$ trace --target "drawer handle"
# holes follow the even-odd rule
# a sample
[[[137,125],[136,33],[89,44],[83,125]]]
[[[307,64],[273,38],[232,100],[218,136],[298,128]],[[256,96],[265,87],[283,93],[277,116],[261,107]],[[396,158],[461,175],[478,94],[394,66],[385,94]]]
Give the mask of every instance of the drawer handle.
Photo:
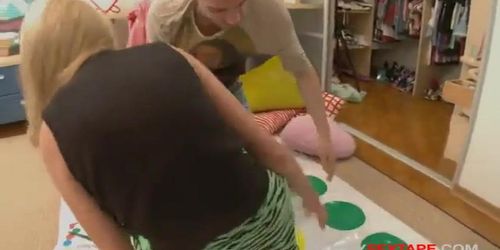
[[[1,74],[0,75],[0,80],[4,80],[5,79],[5,75]]]

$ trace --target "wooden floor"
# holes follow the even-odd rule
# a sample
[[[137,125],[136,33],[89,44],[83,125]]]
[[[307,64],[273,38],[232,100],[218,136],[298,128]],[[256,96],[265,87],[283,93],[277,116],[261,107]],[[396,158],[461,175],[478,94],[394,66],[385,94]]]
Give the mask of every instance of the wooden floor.
[[[356,138],[357,147],[356,152],[356,156],[370,166],[384,174],[417,195],[436,207],[447,213],[455,219],[479,234],[497,246],[500,246],[500,217],[496,216],[499,213],[492,211],[482,203],[477,203],[477,199],[473,200],[467,199],[455,189],[450,188],[432,178],[396,159],[370,144],[362,140]],[[394,198],[396,203],[401,201],[400,197],[396,196]],[[440,233],[445,234],[450,232],[443,228]],[[432,215],[424,213],[416,216],[422,216],[426,217]],[[462,241],[461,244],[471,243],[471,241]],[[479,248],[482,249],[495,249],[491,247]],[[457,237],[452,232],[453,237]]]
[[[443,102],[431,101],[416,97],[412,97],[409,93],[403,93],[387,84],[372,82],[362,84],[362,90],[366,91],[367,95],[362,103],[356,104],[350,103],[345,105],[337,118],[338,122],[343,122],[407,156],[447,178],[452,179],[456,168],[454,162],[443,159],[443,155],[447,139],[450,119],[454,106]]]
[[[441,157],[446,137],[447,123],[451,108],[447,104],[410,98],[407,94],[399,92],[387,86],[372,84],[364,84],[363,89],[369,92],[362,104],[347,104],[338,118],[354,127],[399,150],[427,156],[422,160],[431,161],[433,156],[435,161]],[[358,140],[356,154],[360,159],[414,193],[448,214],[493,243],[500,247],[500,219],[489,216],[482,208],[463,200],[454,190],[450,189],[363,141]],[[1,162],[0,166],[16,166],[15,171],[7,168],[9,178],[2,180],[0,184],[11,187],[18,185],[23,188],[16,187],[14,190],[26,193],[32,189],[37,190],[36,198],[16,194],[8,196],[17,201],[16,197],[30,197],[30,202],[38,202],[44,212],[37,211],[35,218],[24,216],[15,216],[3,211],[0,215],[8,216],[7,226],[14,221],[13,225],[23,225],[19,220],[28,221],[33,230],[14,227],[2,233],[6,235],[13,232],[17,236],[16,229],[20,230],[31,239],[27,244],[39,244],[34,249],[48,249],[45,245],[53,246],[52,238],[56,235],[49,233],[56,230],[57,224],[53,218],[58,208],[55,202],[48,202],[46,198],[57,201],[58,196],[45,194],[56,194],[43,171],[44,168],[32,163],[33,157],[24,158],[32,154],[25,154],[25,151],[34,149],[26,142],[26,147],[13,147],[14,152],[22,152],[22,158],[14,157],[9,153],[10,159],[23,159],[18,163]],[[339,175],[359,191],[380,192],[378,196],[368,196],[375,202],[382,202],[379,205],[405,222],[409,223],[408,218],[417,218],[419,224],[408,224],[429,233],[429,229],[440,230],[436,234],[441,240],[430,238],[437,243],[477,243],[477,241],[460,236],[446,224],[434,227],[435,218],[432,223],[426,222],[430,216],[436,217],[435,211],[425,214],[415,208],[415,203],[403,198],[397,188],[385,186],[379,177],[365,169],[351,169],[355,166],[350,165],[339,169]],[[27,124],[22,122],[9,125],[0,125],[0,139],[25,133]],[[423,140],[421,135],[406,129],[395,129],[403,126],[411,128],[419,127],[418,131],[433,133],[433,140]],[[2,237],[0,243],[4,238],[9,242],[16,242],[19,237]],[[490,247],[481,245],[481,249],[497,249]],[[5,209],[15,213],[22,210]],[[6,142],[7,146],[10,150],[13,144]],[[44,227],[42,231],[37,231],[40,225]],[[40,206],[28,206],[29,210]],[[400,217],[404,211],[408,217]],[[405,143],[405,137],[411,143]],[[6,150],[0,148],[0,154]],[[353,170],[346,176],[347,170]],[[35,175],[27,174],[36,171]],[[13,249],[28,249],[23,247]],[[36,213],[30,212],[30,216]]]

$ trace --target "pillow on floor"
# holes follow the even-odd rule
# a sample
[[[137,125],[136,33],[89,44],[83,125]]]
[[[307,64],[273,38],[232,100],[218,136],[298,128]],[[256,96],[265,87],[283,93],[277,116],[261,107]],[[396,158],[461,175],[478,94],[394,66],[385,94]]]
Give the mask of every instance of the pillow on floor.
[[[261,112],[254,114],[254,118],[257,123],[266,131],[271,134],[274,134],[281,130],[291,119],[298,115],[302,115],[306,114],[304,109],[286,109],[282,110],[277,110],[273,111]],[[326,113],[328,117],[332,117],[337,115],[345,102],[341,99],[331,94],[325,92],[323,94],[324,102]]]
[[[302,116],[298,116],[294,118],[285,126],[280,135],[283,142],[291,149],[309,155],[318,156],[317,150],[318,142],[316,128],[310,115],[304,115]],[[356,147],[355,142],[352,136],[341,128],[333,119],[328,119],[332,143],[332,149],[338,159],[343,159],[352,156]]]
[[[281,60],[278,56],[274,56],[261,65],[240,76],[240,79],[243,84],[243,89],[251,111],[254,112],[261,112],[265,111],[286,109],[303,108],[304,104],[303,100],[300,94],[297,82],[294,76],[283,68]]]
[[[286,110],[280,110],[267,112],[263,112],[254,114],[254,118],[258,125],[266,131],[271,134],[275,134],[285,126],[290,120],[301,112],[301,110],[295,109],[288,109]]]
[[[336,96],[332,94],[325,92],[323,92],[322,96],[324,100],[324,103],[327,116],[331,117],[332,116],[336,116],[340,111],[345,103],[345,101],[339,97]]]

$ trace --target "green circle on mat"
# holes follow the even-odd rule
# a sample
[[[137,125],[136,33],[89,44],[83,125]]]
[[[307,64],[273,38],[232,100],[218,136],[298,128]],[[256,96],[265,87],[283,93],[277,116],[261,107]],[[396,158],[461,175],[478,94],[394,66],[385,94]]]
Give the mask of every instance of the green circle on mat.
[[[309,181],[313,187],[314,189],[319,195],[323,195],[327,190],[327,186],[325,182],[319,178],[314,176],[308,176]]]
[[[365,250],[369,249],[368,246],[369,245],[373,244],[378,245],[387,245],[385,246],[392,245],[406,245],[408,244],[401,239],[391,234],[384,232],[378,232],[380,233],[375,233],[368,236],[364,239],[363,240],[361,244],[362,249]],[[389,249],[388,247],[383,250]]]
[[[324,204],[328,214],[327,225],[331,228],[344,231],[356,229],[364,224],[366,220],[366,217],[362,209],[354,204],[347,202],[339,201],[335,201]]]

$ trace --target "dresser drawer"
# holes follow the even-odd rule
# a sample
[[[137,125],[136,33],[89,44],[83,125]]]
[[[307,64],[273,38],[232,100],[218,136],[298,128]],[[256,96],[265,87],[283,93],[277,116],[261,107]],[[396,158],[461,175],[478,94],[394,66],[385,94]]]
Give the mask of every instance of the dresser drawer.
[[[13,95],[0,96],[0,124],[5,124],[25,120],[25,112],[24,107],[21,103],[22,98],[20,94],[11,94]]]
[[[18,84],[18,64],[13,66],[1,67],[0,70],[0,97],[12,94],[16,94],[20,93],[19,87]]]
[[[468,82],[463,80],[449,80],[445,82],[443,87],[442,96],[443,100],[464,108],[470,108],[472,105],[474,96],[475,88],[472,88],[467,85]]]

